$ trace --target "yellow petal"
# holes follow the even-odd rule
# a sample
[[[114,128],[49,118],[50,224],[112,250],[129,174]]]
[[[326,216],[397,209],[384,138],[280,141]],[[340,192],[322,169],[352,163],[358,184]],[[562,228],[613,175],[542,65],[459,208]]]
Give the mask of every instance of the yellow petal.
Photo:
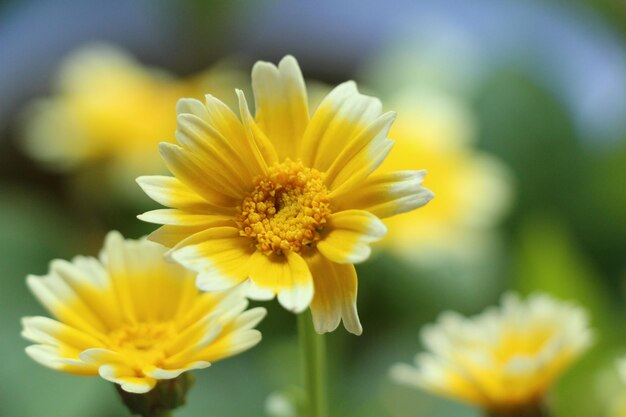
[[[306,90],[303,78],[297,62],[293,57],[288,55],[282,59],[277,67],[271,63],[259,61],[254,66],[252,70],[252,86],[254,94],[256,111],[255,118],[258,125],[273,143],[276,149],[279,159],[283,160],[288,157],[293,158],[297,157],[297,149],[309,120]]]
[[[212,206],[197,193],[185,185],[175,177],[159,176],[142,176],[137,178],[136,181],[142,189],[149,197],[163,206],[188,210],[206,212],[219,212],[218,208]]]
[[[330,217],[329,226],[330,230],[326,236],[317,243],[318,250],[326,257],[332,261],[340,264],[361,262],[367,259],[371,252],[370,243],[380,239],[384,236],[387,230],[382,221],[372,214],[366,211],[360,210],[347,210],[335,213]]]
[[[232,227],[215,227],[194,235],[179,244],[172,253],[172,258],[189,269],[198,272],[197,283],[198,287],[205,291],[220,291],[238,284],[245,280],[248,276],[248,261],[255,249],[250,238],[239,236],[239,229]]]
[[[355,82],[349,81],[338,86],[326,96],[313,115],[306,129],[299,154],[305,164],[324,172],[328,169],[337,158],[343,149],[346,143],[350,143],[358,134],[382,114],[382,103],[377,99],[359,94]]]
[[[252,181],[253,175],[248,171],[248,167],[245,160],[240,155],[229,140],[202,119],[192,114],[179,114],[177,119],[178,121],[178,127],[176,133],[176,139],[184,148],[201,159],[204,163],[214,167],[218,171],[224,173],[226,177],[232,180],[232,186],[240,191],[244,192]]]
[[[118,314],[122,314],[125,321],[131,323],[159,320],[163,317],[172,316],[179,307],[177,301],[181,302],[182,295],[186,294],[189,286],[193,287],[193,274],[178,264],[163,262],[164,249],[161,245],[143,240],[136,241],[126,240],[117,232],[112,232],[107,235],[104,249],[101,257],[115,290],[115,298],[118,305]],[[171,301],[163,303],[163,298]]]
[[[29,340],[37,343],[63,347],[67,350],[73,350],[77,354],[95,344],[101,343],[99,338],[84,332],[77,330],[58,321],[45,317],[38,316],[36,317],[26,317],[22,319],[22,323],[23,327],[22,336]]]
[[[47,345],[30,345],[25,348],[25,351],[28,356],[35,361],[40,364],[54,370],[66,372],[78,375],[98,375],[97,369],[89,365],[83,364],[74,360],[68,360],[62,356],[61,349],[58,347]]]
[[[419,371],[413,366],[406,364],[394,364],[390,371],[391,378],[395,381],[402,384],[411,385],[437,394],[441,396],[457,400],[460,399],[483,407],[489,405],[489,401],[485,395],[475,383],[460,373],[453,373],[446,369],[446,365],[433,360],[420,353],[416,360],[420,367]]]
[[[356,306],[357,292],[357,276],[354,266],[350,264],[335,264],[319,254],[317,254],[306,259],[314,279],[315,291],[311,306],[313,320],[316,331],[321,334],[335,330],[342,319],[346,330],[358,336],[362,333],[362,328],[359,320]]]
[[[221,138],[225,138],[236,154],[238,161],[241,161],[242,169],[247,170],[251,177],[264,173],[264,164],[258,157],[258,152],[249,141],[244,127],[239,119],[231,109],[221,101],[212,95],[205,95],[205,104],[195,99],[183,99],[179,100],[177,107],[178,114],[188,113],[196,116],[203,120],[217,132]]]
[[[358,187],[332,201],[338,210],[357,209],[365,210],[381,218],[385,218],[421,207],[430,201],[434,196],[433,192],[421,185],[426,171],[400,171],[371,176]]]
[[[280,256],[272,254],[268,256],[262,253],[257,251],[252,257],[250,261],[250,278],[255,284],[261,288],[267,289],[278,295],[278,300],[280,304],[288,310],[295,312],[300,312],[306,309],[309,305],[313,296],[313,286],[312,277],[306,262],[297,254],[293,252]]]
[[[236,206],[244,195],[223,172],[218,171],[215,167],[208,164],[187,151],[176,145],[168,143],[160,143],[159,150],[169,170],[187,186],[196,192],[212,205],[223,207],[232,207]]]
[[[211,364],[210,362],[202,361],[195,361],[197,362],[192,362],[181,368],[175,369],[164,369],[156,367],[152,367],[149,369],[145,370],[145,374],[150,377],[160,380],[173,379],[179,376],[183,373],[187,371],[199,369],[204,369],[210,366]]]
[[[257,158],[262,166],[264,174],[267,170],[267,167],[275,164],[279,162],[278,155],[274,146],[257,124],[250,113],[245,96],[241,90],[235,90],[238,97],[241,117],[243,126],[244,126],[248,141],[251,145]]]
[[[136,374],[134,369],[120,365],[102,365],[99,369],[99,373],[101,377],[109,381],[120,385],[123,390],[131,393],[140,394],[149,392],[156,384],[157,380],[150,377],[141,377],[135,376]]]
[[[60,322],[44,317],[26,317],[22,319],[23,328],[22,336],[38,345],[29,346],[26,351],[33,359],[47,367],[79,375],[97,375],[97,367],[84,363],[77,359],[80,352],[94,345],[102,342],[91,335],[77,330]]]
[[[50,271],[48,275],[42,277],[32,276],[27,276],[27,284],[29,288],[48,311],[61,321],[77,329],[90,334],[98,334],[106,331],[107,327],[105,320],[108,319],[106,314],[101,316],[98,311],[95,311],[89,303],[90,297],[82,298],[70,284],[63,279],[64,278],[54,271]],[[111,313],[115,316],[115,307],[112,305]]]
[[[240,314],[231,314],[229,318],[224,315],[216,318],[219,323],[221,331],[213,341],[202,346],[198,344],[192,344],[196,347],[188,351],[186,355],[177,355],[166,360],[165,363],[169,370],[172,367],[185,367],[190,360],[197,361],[206,361],[211,362],[232,356],[250,348],[258,343],[261,339],[261,333],[252,328],[268,313],[261,306],[242,313],[246,306],[244,305],[240,310],[236,309]],[[217,308],[223,308],[221,303]]]
[[[189,226],[169,225],[165,225],[160,227],[148,235],[148,239],[169,248],[173,248],[182,241],[199,232],[206,230],[206,228],[202,226]],[[170,255],[169,251],[166,256]]]
[[[395,113],[386,113],[374,121],[346,145],[341,153],[333,163],[327,172],[326,182],[331,190],[331,197],[340,194],[344,190],[349,189],[359,183],[380,166],[390,151],[394,143],[392,140],[387,139],[388,132],[395,118]]]

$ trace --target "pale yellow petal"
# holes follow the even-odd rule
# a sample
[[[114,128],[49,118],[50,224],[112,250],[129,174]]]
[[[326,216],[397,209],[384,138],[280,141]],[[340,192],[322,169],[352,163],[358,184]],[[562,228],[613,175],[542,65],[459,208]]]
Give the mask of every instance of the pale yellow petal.
[[[309,119],[306,89],[301,71],[295,58],[288,55],[282,59],[277,67],[271,63],[260,61],[255,64],[252,70],[252,85],[255,101],[255,118],[261,130],[265,133],[275,146],[279,159],[283,160],[288,157],[293,159],[297,157],[298,148]]]
[[[218,171],[215,167],[208,164],[182,148],[176,145],[168,143],[160,143],[159,150],[169,170],[182,182],[197,193],[212,205],[223,207],[233,207],[237,206],[243,195],[237,187],[233,186],[233,182],[222,172]]]
[[[101,377],[109,381],[120,385],[123,390],[130,393],[143,394],[148,392],[153,389],[157,382],[156,378],[148,377],[143,377],[135,376],[135,369],[119,365],[102,365],[99,369],[99,373]]]
[[[343,150],[328,170],[326,181],[331,191],[332,198],[357,186],[381,164],[387,156],[393,146],[394,142],[387,138],[388,131],[395,117],[394,113],[386,113],[371,124],[345,146]]]
[[[363,332],[358,316],[356,304],[357,296],[357,276],[354,266],[350,264],[335,264],[319,254],[317,254],[306,259],[314,279],[315,291],[313,299],[310,305],[315,329],[319,334],[334,331],[342,320],[345,327],[352,334],[359,335]]]
[[[147,376],[154,378],[158,380],[164,380],[177,378],[179,376],[183,373],[187,371],[199,369],[204,369],[208,368],[211,364],[210,362],[202,361],[196,361],[192,362],[181,368],[175,369],[164,369],[156,367],[153,367],[145,372]]]
[[[382,114],[382,105],[378,99],[359,94],[355,82],[349,81],[338,86],[326,96],[314,113],[306,129],[299,154],[304,163],[323,172],[327,170],[337,158],[346,146],[368,126]]]
[[[275,164],[279,162],[279,158],[276,150],[273,144],[257,124],[251,114],[244,94],[241,90],[235,90],[238,97],[241,117],[242,121],[249,143],[250,143],[256,157],[258,159],[264,173],[267,171],[267,167]]]
[[[239,236],[239,229],[232,227],[215,227],[199,233],[180,243],[179,247],[172,252],[172,258],[187,268],[199,273],[197,280],[198,287],[206,291],[219,291],[236,285],[248,278],[248,260],[255,251],[253,243],[249,238]]]
[[[219,136],[219,140],[224,137],[228,146],[232,147],[236,155],[236,159],[243,169],[245,169],[252,177],[264,173],[264,163],[259,157],[258,152],[249,141],[244,127],[239,119],[232,110],[221,101],[212,95],[205,95],[205,104],[195,99],[180,99],[177,108],[178,114],[188,113],[196,116],[201,119],[215,131]]]
[[[189,226],[169,225],[165,225],[160,227],[148,235],[148,239],[159,244],[163,245],[168,248],[173,248],[181,242],[193,235],[205,230],[207,229],[202,226]],[[170,255],[169,251],[166,256]]]
[[[92,334],[98,334],[106,331],[107,327],[105,320],[107,316],[100,316],[97,311],[94,311],[88,303],[89,297],[86,301],[80,297],[70,284],[55,272],[51,271],[48,275],[43,277],[31,276],[27,276],[27,285],[31,291],[51,314],[61,321],[79,330]]]
[[[182,297],[186,293],[189,286],[193,286],[193,274],[178,264],[164,261],[163,258],[166,248],[158,244],[144,240],[133,241],[123,239],[119,233],[112,232],[107,235],[104,249],[101,255],[103,263],[106,267],[115,291],[119,310],[126,321],[130,323],[159,320],[172,315],[178,310]],[[169,302],[162,302],[165,298]]]
[[[22,319],[23,330],[21,336],[36,343],[50,345],[58,347],[63,347],[67,354],[78,353],[102,342],[101,337],[96,336],[80,331],[60,322],[46,317],[37,316],[35,317],[26,317]]]
[[[318,250],[331,261],[342,264],[362,262],[368,258],[371,252],[370,243],[380,239],[384,236],[387,230],[382,221],[372,214],[366,211],[360,210],[348,210],[335,213],[331,216],[328,226],[330,231],[317,244]]]
[[[136,181],[142,189],[149,197],[163,206],[194,211],[212,213],[222,213],[224,209],[213,206],[200,195],[185,185],[175,177],[161,176],[156,175],[154,176],[142,176],[137,178]]]
[[[278,300],[281,305],[287,309],[294,312],[300,312],[306,309],[309,305],[313,296],[313,285],[311,273],[305,261],[297,254],[293,252],[281,256],[272,254],[268,256],[258,251],[251,257],[249,271],[250,278],[255,284],[261,288],[269,289],[278,295]]]
[[[136,216],[141,220],[151,223],[166,225],[174,225],[196,227],[204,226],[206,228],[220,226],[230,225],[234,224],[232,216],[224,215],[208,214],[193,212],[188,212],[176,209],[157,209]]]
[[[237,332],[232,332],[216,340],[216,342],[206,347],[197,353],[196,357],[204,359],[211,362],[219,360],[233,356],[249,349],[255,346],[261,341],[262,337],[261,333],[255,329],[254,329]]]
[[[214,167],[216,171],[222,172],[225,176],[231,180],[232,187],[243,193],[252,181],[253,175],[248,171],[247,167],[246,160],[242,158],[230,141],[210,125],[200,118],[192,114],[178,114],[178,127],[176,133],[177,142],[185,149],[199,158],[206,164]]]
[[[27,348],[26,352],[34,359],[45,366],[62,371],[80,375],[97,375],[97,367],[81,362],[78,355],[81,351],[90,347],[102,343],[99,339],[87,333],[79,331],[60,322],[44,317],[24,317],[22,321],[23,330],[21,336],[37,344]]]
[[[58,347],[54,347],[49,345],[30,345],[25,348],[26,354],[32,359],[38,363],[51,369],[58,370],[63,370],[63,365],[60,361],[59,351]]]
[[[336,210],[358,209],[367,211],[380,218],[385,218],[421,207],[429,202],[435,196],[430,190],[422,186],[425,171],[398,171],[384,174],[370,176],[360,185],[349,192],[333,200]]]

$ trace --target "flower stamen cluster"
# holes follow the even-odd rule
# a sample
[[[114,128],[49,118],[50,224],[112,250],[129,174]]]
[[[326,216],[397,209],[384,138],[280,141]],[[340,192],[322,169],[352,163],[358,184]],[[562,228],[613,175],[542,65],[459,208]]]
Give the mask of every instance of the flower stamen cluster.
[[[169,354],[166,350],[168,341],[173,340],[177,334],[174,323],[170,321],[163,322],[143,322],[118,328],[108,333],[110,346],[117,351],[122,353],[129,358],[133,358],[134,362],[139,365],[144,364],[155,364],[160,367]]]
[[[324,174],[315,169],[306,167],[299,161],[294,162],[288,159],[283,163],[270,167],[267,176],[256,178],[254,190],[244,198],[237,221],[242,235],[255,239],[257,249],[267,255],[273,254],[282,255],[291,251],[299,253],[305,248],[312,245],[321,238],[321,232],[331,214],[330,202],[327,189],[324,183]]]

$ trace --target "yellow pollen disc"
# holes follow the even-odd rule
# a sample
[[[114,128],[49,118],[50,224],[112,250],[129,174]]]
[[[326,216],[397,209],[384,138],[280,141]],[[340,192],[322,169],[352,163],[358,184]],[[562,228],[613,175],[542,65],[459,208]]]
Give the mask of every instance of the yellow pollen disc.
[[[328,191],[324,183],[324,174],[312,168],[304,167],[300,161],[294,162],[288,159],[283,163],[270,167],[267,176],[255,178],[255,186],[252,192],[244,198],[237,220],[242,236],[248,236],[255,240],[257,248],[266,255],[275,254],[281,255],[292,251],[298,253],[320,239],[320,234],[331,213]]]
[[[172,340],[176,335],[176,329],[173,323],[169,322],[143,322],[130,325],[116,329],[109,333],[109,342],[114,349],[119,352],[125,357],[131,359],[139,367],[146,365],[159,365],[166,357],[165,349],[168,342]]]

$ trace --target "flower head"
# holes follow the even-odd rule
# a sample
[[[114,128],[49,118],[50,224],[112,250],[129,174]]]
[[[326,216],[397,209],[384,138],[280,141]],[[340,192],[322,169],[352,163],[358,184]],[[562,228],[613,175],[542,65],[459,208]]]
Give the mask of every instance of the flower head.
[[[27,282],[33,293],[57,320],[45,317],[27,317],[23,319],[23,336],[36,344],[26,347],[27,354],[41,364],[60,371],[83,375],[99,375],[105,379],[120,385],[123,390],[135,393],[143,393],[151,390],[159,380],[176,378],[185,371],[208,367],[210,363],[239,353],[252,347],[260,341],[261,335],[254,327],[265,315],[264,308],[256,308],[246,311],[247,302],[240,288],[217,294],[202,293],[195,287],[195,274],[176,264],[166,263],[163,259],[164,247],[146,240],[124,240],[118,232],[111,232],[107,237],[100,259],[78,256],[70,262],[59,260],[52,261],[49,273],[43,277],[29,276]]]
[[[411,260],[425,252],[429,257],[432,253],[444,254],[467,253],[468,248],[476,248],[476,241],[500,221],[510,201],[510,184],[508,171],[499,160],[488,154],[475,150],[472,142],[474,134],[473,120],[462,102],[449,96],[415,90],[391,100],[400,113],[389,134],[396,140],[395,148],[379,169],[384,172],[406,169],[417,161],[428,161],[429,186],[439,197],[418,213],[407,213],[384,221],[389,229],[388,235],[381,245]]]
[[[427,326],[420,335],[428,352],[416,356],[416,368],[401,363],[392,367],[392,377],[399,382],[417,386],[436,394],[472,403],[495,412],[522,409],[539,402],[558,376],[570,366],[590,345],[592,337],[585,311],[576,306],[558,301],[546,295],[534,295],[523,301],[513,295],[503,297],[501,309],[490,309],[475,318],[465,318],[453,312],[444,313],[435,325]]]
[[[198,272],[198,285],[203,291],[221,290],[249,280],[249,296],[258,299],[277,298],[284,307],[295,312],[304,311],[310,304],[317,332],[333,331],[342,319],[348,331],[359,334],[361,329],[356,310],[357,279],[353,264],[368,259],[371,243],[383,237],[387,229],[379,219],[421,207],[432,198],[432,193],[420,185],[425,171],[403,171],[378,175],[372,174],[385,158],[394,144],[386,135],[396,115],[383,113],[380,100],[359,94],[353,81],[342,84],[329,93],[310,117],[304,81],[296,60],[288,55],[277,66],[264,62],[257,63],[252,70],[252,86],[255,98],[255,118],[250,115],[244,95],[238,90],[241,119],[219,100],[208,94],[205,102],[183,98],[178,105],[177,144],[161,143],[160,150],[166,164],[175,177],[154,176],[138,178],[138,182],[150,197],[171,209],[155,210],[139,216],[142,220],[164,225],[149,237],[172,248],[170,254],[174,260]]]
[[[160,70],[145,67],[125,51],[108,44],[92,44],[84,47],[74,52],[63,61],[56,80],[54,94],[33,103],[26,114],[24,147],[31,156],[54,169],[69,171],[94,167],[105,171],[105,179],[112,179],[115,185],[123,186],[142,173],[163,169],[161,160],[151,151],[160,142],[171,137],[176,128],[176,122],[170,117],[180,96],[200,96],[200,92],[210,91],[217,95],[223,91],[223,85],[233,85],[233,80],[228,79],[230,72],[223,70],[209,71],[184,79],[177,79]]]

